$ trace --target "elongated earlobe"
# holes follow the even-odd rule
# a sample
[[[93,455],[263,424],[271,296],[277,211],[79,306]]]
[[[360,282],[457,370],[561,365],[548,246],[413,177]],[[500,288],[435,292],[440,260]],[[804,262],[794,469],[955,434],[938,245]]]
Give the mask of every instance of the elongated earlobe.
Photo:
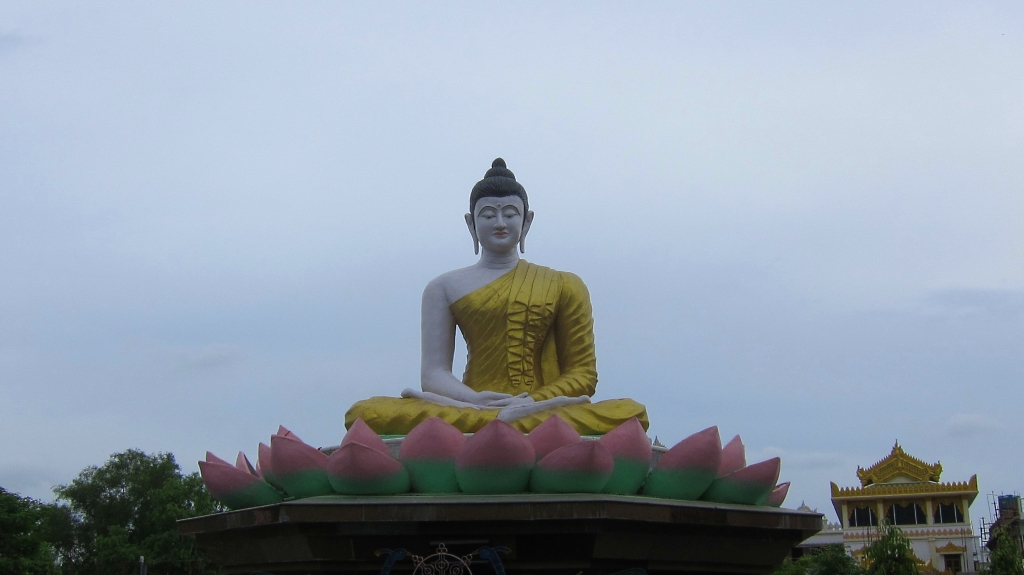
[[[473,217],[471,213],[465,213],[465,220],[469,231],[473,240],[474,248],[474,254],[479,255],[480,244],[478,238],[475,228],[475,223]]]
[[[534,217],[534,211],[527,211],[524,221],[519,243],[519,248],[521,253],[525,253],[525,240],[532,224]]]

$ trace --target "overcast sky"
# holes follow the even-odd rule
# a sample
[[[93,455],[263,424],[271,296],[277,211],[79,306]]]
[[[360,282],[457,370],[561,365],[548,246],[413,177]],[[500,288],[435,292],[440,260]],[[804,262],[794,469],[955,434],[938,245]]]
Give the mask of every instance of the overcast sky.
[[[741,433],[751,461],[781,454],[792,508],[803,500],[832,517],[828,484],[856,485],[855,470],[886,456],[897,438],[909,453],[944,466],[943,480],[965,480],[977,472],[982,493],[1022,491],[1021,420],[1024,371],[1024,6],[1020,2],[450,3],[56,3],[5,1],[0,6],[0,431],[0,487],[48,500],[51,487],[127,448],[173,452],[187,472],[208,448],[223,457],[254,449],[282,423],[315,446],[339,443],[346,409],[360,399],[418,385],[419,297],[429,278],[475,261],[463,220],[470,188],[501,155],[528,190],[536,215],[525,258],[580,275],[592,290],[602,399],[628,396],[648,405],[652,434],[668,445],[715,423],[726,439]]]

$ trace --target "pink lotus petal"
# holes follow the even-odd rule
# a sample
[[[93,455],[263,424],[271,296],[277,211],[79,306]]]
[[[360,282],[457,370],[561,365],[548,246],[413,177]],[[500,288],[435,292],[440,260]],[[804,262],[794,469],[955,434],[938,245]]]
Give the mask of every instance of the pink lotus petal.
[[[216,456],[212,452],[206,451],[206,461],[212,463],[221,463],[226,465],[230,465],[228,462]]]
[[[200,461],[199,466],[204,482],[211,494],[216,498],[245,488],[262,481],[255,477],[221,460],[222,461]]]
[[[356,442],[376,450],[386,455],[390,456],[390,449],[384,441],[361,419],[356,419],[351,426],[345,435],[339,447],[344,447],[349,443]]]
[[[557,415],[553,414],[531,431],[527,436],[535,451],[538,460],[559,448],[582,441],[580,434],[569,424]]]
[[[537,463],[537,469],[564,472],[568,471],[610,475],[614,468],[614,459],[610,451],[598,441],[580,441],[554,450]]]
[[[729,443],[722,448],[722,454],[720,466],[719,465],[717,476],[722,477],[738,470],[746,466],[745,453],[745,448],[739,435],[736,435]]]
[[[465,444],[467,439],[464,434],[452,425],[437,417],[431,417],[414,427],[404,439],[399,449],[399,458],[403,460],[453,460],[461,447]]]
[[[748,484],[766,485],[775,486],[778,480],[781,469],[781,462],[780,458],[776,457],[747,466],[730,474],[725,477],[731,480]]]
[[[480,467],[503,468],[525,466],[532,467],[536,460],[536,453],[532,444],[523,433],[501,420],[494,419],[478,431],[464,443],[456,456],[456,467]]]
[[[301,441],[301,439],[292,432],[283,426],[279,425],[279,428],[276,434],[277,435],[285,437],[290,437]]]
[[[694,434],[682,440],[661,456],[657,465],[658,469],[672,470],[677,469],[700,469],[714,471],[720,468],[722,451],[719,433],[717,426],[713,426]]]
[[[272,475],[271,458],[270,454],[271,452],[269,445],[261,442],[258,447],[258,457],[256,467],[257,472],[262,478],[269,474]]]
[[[756,505],[764,502],[774,489],[780,472],[781,462],[779,458],[773,458],[743,468],[722,477],[716,478],[706,491],[701,495],[701,499],[721,503]]]
[[[328,457],[319,450],[306,444],[293,436],[275,435],[271,437],[270,458],[274,475],[279,476],[292,473],[314,469],[325,469]]]
[[[242,470],[247,472],[254,476],[258,477],[260,476],[242,451],[239,451],[236,460],[235,467]]]
[[[785,482],[778,485],[769,495],[765,500],[764,505],[775,507],[780,507],[788,494],[788,491],[790,486],[790,482]]]
[[[351,441],[332,453],[328,459],[327,470],[330,476],[356,480],[370,480],[390,476],[403,471],[404,469],[400,462],[388,454],[382,453],[378,450],[355,441]]]
[[[634,417],[618,426],[603,436],[599,441],[615,457],[624,457],[649,464],[652,458],[652,452],[651,443],[645,431],[637,418]]]
[[[280,493],[263,480],[226,463],[201,461],[199,465],[203,481],[210,495],[231,509],[236,509],[271,504],[279,502],[283,499]]]

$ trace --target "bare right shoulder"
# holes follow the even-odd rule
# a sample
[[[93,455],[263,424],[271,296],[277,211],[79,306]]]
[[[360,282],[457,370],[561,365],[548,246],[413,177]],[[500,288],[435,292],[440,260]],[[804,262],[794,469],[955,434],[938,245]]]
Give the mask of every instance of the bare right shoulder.
[[[455,287],[462,285],[472,274],[474,266],[466,266],[468,267],[452,270],[440,275],[431,280],[424,289],[423,297],[424,301],[436,301],[443,300],[446,305],[450,305],[457,298],[453,298],[453,294],[459,290]]]

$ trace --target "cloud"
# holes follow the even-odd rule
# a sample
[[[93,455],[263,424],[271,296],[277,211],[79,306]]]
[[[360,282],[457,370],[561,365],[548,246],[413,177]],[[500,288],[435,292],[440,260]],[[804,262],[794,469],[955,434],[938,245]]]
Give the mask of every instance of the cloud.
[[[0,486],[9,491],[39,500],[48,501],[53,500],[52,487],[67,481],[66,475],[53,469],[32,465],[10,467],[0,470]]]
[[[841,469],[846,463],[847,458],[838,453],[810,451],[792,451],[772,446],[768,446],[756,452],[756,456],[752,453],[748,453],[748,464],[772,457],[780,457],[785,465],[794,469],[809,470]]]
[[[4,32],[0,32],[0,55],[14,52],[24,46],[28,41],[26,37],[15,33]]]
[[[192,373],[216,370],[240,363],[245,357],[245,351],[240,347],[228,345],[213,345],[203,347],[177,350],[173,359],[174,371],[178,373]]]
[[[993,417],[975,413],[956,413],[950,419],[946,426],[947,433],[951,436],[966,439],[971,439],[1001,430],[1002,428],[1001,424]]]
[[[929,295],[925,301],[930,311],[955,315],[982,314],[1004,317],[1024,315],[1024,291],[1016,290],[989,290],[967,289],[940,290]]]

